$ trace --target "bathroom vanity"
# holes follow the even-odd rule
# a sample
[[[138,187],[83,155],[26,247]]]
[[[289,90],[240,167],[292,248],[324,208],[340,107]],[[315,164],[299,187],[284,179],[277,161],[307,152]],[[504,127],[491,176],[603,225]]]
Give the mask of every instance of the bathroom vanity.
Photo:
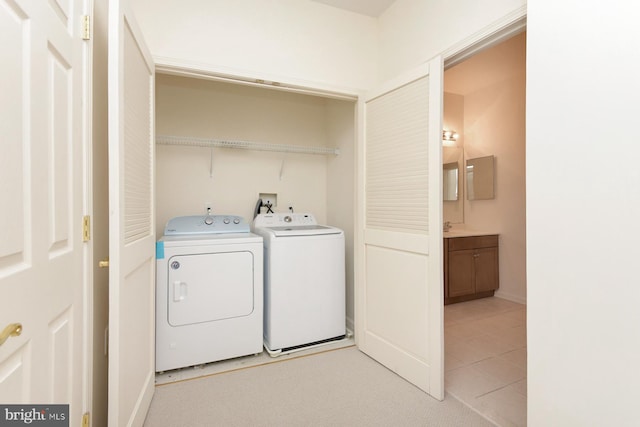
[[[493,296],[495,291],[499,286],[499,261],[498,234],[486,234],[475,232],[451,231],[444,233],[444,281],[445,305],[475,299]]]

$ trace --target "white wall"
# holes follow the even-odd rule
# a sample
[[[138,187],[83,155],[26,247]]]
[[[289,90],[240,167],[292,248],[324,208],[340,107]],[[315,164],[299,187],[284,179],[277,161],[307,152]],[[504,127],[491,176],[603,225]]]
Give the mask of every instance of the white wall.
[[[527,5],[526,175],[528,346],[528,426],[637,426],[637,403],[640,399],[639,341],[640,309],[640,282],[637,265],[637,238],[640,234],[640,174],[636,165],[640,150],[631,125],[637,121],[637,107],[640,103],[640,33],[637,29],[637,14],[627,1],[620,0],[599,4],[574,1],[535,0]],[[427,2],[399,0],[396,5],[407,11],[397,17],[388,14],[381,54],[381,77],[394,75],[456,44],[485,26],[490,26],[527,2],[521,1],[473,1]],[[402,39],[417,33],[425,45],[417,46],[411,39],[405,44]],[[426,16],[426,8],[431,8],[431,16]]]
[[[434,57],[488,26],[521,9],[527,4],[526,0],[445,0],[435,1],[413,0],[398,0],[382,14],[379,20],[380,29],[379,76],[381,80],[389,79]]]
[[[640,338],[640,279],[638,273],[638,237],[640,233],[640,170],[637,165],[640,153],[636,129],[640,99],[640,33],[637,21],[637,7],[624,0],[614,0],[601,4],[572,1],[538,0],[529,4],[528,19],[527,84],[527,217],[528,289],[528,419],[530,426],[638,426]]]
[[[266,80],[310,82],[346,88],[367,88],[376,80],[377,60],[377,23],[376,19],[306,0],[188,0],[176,1],[132,0],[132,5],[139,23],[154,57],[167,57],[201,64],[203,68],[213,68],[233,74],[255,76]]]
[[[328,138],[334,146],[340,149],[340,155],[327,157],[327,223],[340,228],[345,232],[346,305],[347,326],[352,332],[354,328],[354,217],[356,196],[355,179],[355,129],[354,120],[356,103],[350,102],[327,100],[327,124]]]

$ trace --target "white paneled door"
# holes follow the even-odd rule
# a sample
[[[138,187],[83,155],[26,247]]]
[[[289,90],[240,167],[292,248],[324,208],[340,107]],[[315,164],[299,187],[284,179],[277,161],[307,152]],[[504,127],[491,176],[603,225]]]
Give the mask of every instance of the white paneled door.
[[[109,426],[139,426],[143,424],[154,391],[155,329],[155,242],[154,197],[154,64],[125,0],[112,0],[109,4],[109,182],[110,267],[109,300]]]
[[[0,0],[0,150],[0,278],[0,404],[70,404],[70,424],[79,426],[88,399],[87,335],[91,329],[85,310],[88,287],[85,278],[85,257],[92,243],[83,241],[83,219],[87,197],[83,185],[88,179],[84,171],[88,129],[83,117],[89,117],[82,97],[88,97],[88,65],[91,43],[83,39],[82,17],[90,8],[91,2],[80,0],[23,1],[19,0]]]
[[[383,86],[361,103],[363,141],[359,157],[359,224],[356,299],[356,338],[360,349],[398,374],[438,399],[444,399],[443,376],[443,332],[441,143],[442,109],[442,60],[438,58]]]

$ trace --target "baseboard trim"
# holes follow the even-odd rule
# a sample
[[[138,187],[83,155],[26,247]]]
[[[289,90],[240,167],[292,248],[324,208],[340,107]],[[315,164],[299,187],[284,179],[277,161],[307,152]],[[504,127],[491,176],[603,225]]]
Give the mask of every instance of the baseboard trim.
[[[507,293],[502,292],[498,290],[498,291],[495,292],[495,297],[503,299],[522,304],[526,305],[527,304],[526,297],[519,296]]]

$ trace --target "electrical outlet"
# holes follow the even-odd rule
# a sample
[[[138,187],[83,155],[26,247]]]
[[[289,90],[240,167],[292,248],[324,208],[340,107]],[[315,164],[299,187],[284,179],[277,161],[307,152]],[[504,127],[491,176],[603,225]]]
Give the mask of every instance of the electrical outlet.
[[[271,204],[273,208],[277,206],[277,193],[259,193],[259,198],[262,199],[263,204]]]

